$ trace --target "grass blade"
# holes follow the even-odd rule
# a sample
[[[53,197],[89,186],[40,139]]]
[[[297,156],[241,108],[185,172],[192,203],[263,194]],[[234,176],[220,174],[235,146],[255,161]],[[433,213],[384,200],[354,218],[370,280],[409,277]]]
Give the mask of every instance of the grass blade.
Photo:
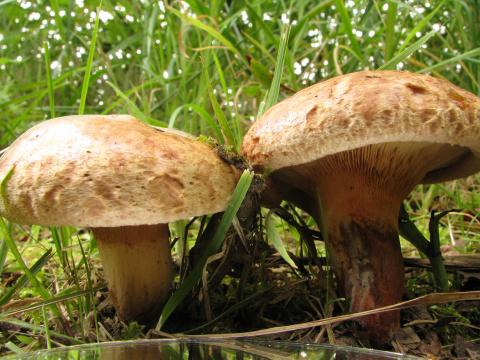
[[[59,31],[61,38],[64,42],[66,42],[65,31],[63,26],[62,19],[60,16],[60,8],[58,2],[58,0],[50,0],[50,4],[54,12],[54,16],[56,25]]]
[[[95,23],[92,35],[88,57],[83,81],[79,108],[78,113],[80,115],[84,114],[85,110],[86,99],[88,91],[91,73],[96,44],[97,37],[99,28],[99,23],[100,19],[99,15],[101,7],[101,1],[100,5],[97,9]]]
[[[335,0],[336,5],[344,28],[347,35],[350,40],[352,49],[356,54],[359,59],[361,59],[361,62],[365,65],[367,64],[364,58],[363,53],[355,35],[353,33],[352,25],[352,21],[347,11],[343,0]]]
[[[435,9],[426,16],[422,18],[414,28],[410,31],[399,50],[399,52],[402,52],[408,45],[418,32],[421,32],[428,24],[433,17],[443,6],[445,2],[445,0],[444,0],[440,2],[440,3]]]
[[[5,235],[5,240],[10,251],[13,255],[16,261],[20,266],[20,267],[37,293],[47,300],[51,298],[51,294],[46,290],[40,282],[31,271],[26,264],[23,259],[11,235],[7,230],[7,225],[4,220],[4,219],[0,217],[0,225]]]
[[[388,1],[388,9],[386,22],[385,37],[385,55],[384,59],[385,62],[389,61],[392,57],[396,46],[395,33],[395,24],[397,17],[397,10],[398,4],[394,1]]]
[[[49,49],[49,43],[45,41],[44,45],[45,59],[45,67],[47,80],[48,92],[49,101],[50,113],[51,118],[55,118],[54,97],[54,90],[51,72],[51,63]]]
[[[48,300],[41,301],[31,305],[18,309],[18,308],[7,311],[0,313],[0,321],[1,321],[11,316],[15,316],[27,312],[41,309],[43,307],[56,304],[62,302],[75,299],[81,296],[85,296],[93,294],[97,291],[101,290],[105,290],[105,287],[97,286],[97,287],[84,290],[66,289],[60,294],[55,296]]]
[[[134,116],[140,120],[149,124],[161,127],[167,127],[167,124],[165,122],[157,120],[145,115],[127,95],[123,92],[114,84],[109,81],[105,82],[111,87],[120,98],[124,100],[124,101],[128,106],[129,110],[132,114]]]
[[[239,55],[239,59],[243,59],[243,57],[238,49],[226,38],[222,34],[212,27],[206,24],[205,24],[198,20],[183,14],[175,8],[169,7],[169,11],[179,18],[183,20],[189,24],[202,30],[206,32],[222,44],[229,50]]]
[[[8,341],[4,346],[9,350],[16,354],[24,354],[24,351],[19,347],[12,342],[10,341]]]
[[[242,33],[249,42],[260,50],[266,58],[268,58],[271,63],[275,65],[275,58],[271,55],[269,50],[268,50],[258,41],[246,32],[242,32]],[[252,57],[249,61],[250,65],[253,60],[257,62],[260,62]]]
[[[2,6],[6,5],[10,3],[16,2],[16,0],[3,0],[5,1],[0,1],[0,6]]]
[[[246,169],[241,176],[233,193],[230,201],[222,217],[219,225],[210,243],[195,267],[178,289],[170,298],[165,305],[155,330],[159,331],[163,325],[176,308],[191,290],[201,277],[203,268],[209,256],[215,253],[221,246],[226,234],[229,229],[236,214],[241,205],[253,179],[253,174]]]
[[[94,300],[94,291],[91,272],[90,266],[89,266],[87,257],[84,250],[82,243],[79,237],[77,238],[82,255],[83,261],[85,267],[85,271],[87,276],[87,284],[89,292],[85,297],[86,301],[85,302],[85,313],[90,313],[91,308],[92,308],[95,327],[95,331],[97,339],[97,342],[99,342],[99,327],[97,317],[97,307]]]
[[[6,242],[2,239],[0,243],[0,273],[2,273],[6,258],[8,252],[8,248]]]
[[[37,333],[41,333],[45,334],[45,328],[41,326],[32,324],[27,322],[15,319],[5,319],[1,318],[0,323],[5,323],[13,325],[19,327],[31,330]],[[73,344],[79,345],[84,343],[76,339],[58,332],[50,330],[50,336],[56,338],[67,340]]]
[[[47,312],[45,307],[42,307],[42,312],[43,320],[45,328],[45,335],[46,339],[47,349],[51,349],[52,346],[51,345],[50,330],[48,324],[48,319]]]
[[[297,266],[289,255],[287,251],[279,234],[278,233],[274,223],[272,210],[266,215],[266,228],[267,238],[271,240],[275,249],[279,252],[280,255],[286,263],[290,265],[293,269],[297,269]]]
[[[220,106],[212,89],[209,85],[209,97],[216,117],[219,123],[222,130],[223,135],[226,139],[226,143],[232,146],[236,149],[238,149],[239,145],[236,140],[236,139],[223,111]]]
[[[177,118],[180,113],[184,108],[188,108],[197,113],[200,117],[207,125],[207,126],[211,128],[214,134],[214,136],[218,141],[223,140],[223,136],[220,128],[218,124],[206,110],[201,106],[197,104],[189,103],[191,104],[185,104],[180,106],[172,112],[168,124],[168,128],[175,128],[175,123]]]
[[[423,73],[429,72],[433,70],[437,70],[451,64],[459,62],[467,59],[473,57],[478,56],[480,53],[480,48],[476,48],[476,49],[471,50],[453,57],[449,59],[439,62],[435,64],[422,69],[418,72]]]
[[[282,77],[285,60],[287,51],[287,47],[290,29],[290,26],[286,25],[282,30],[282,31],[278,54],[277,55],[274,76],[264,104],[260,106],[258,111],[257,118],[261,116],[266,110],[275,104],[278,100]]]
[[[129,88],[129,89],[121,93],[123,94],[127,97],[140,91],[140,90],[144,90],[146,88],[155,84],[158,84],[158,80],[156,77],[155,79],[151,79],[142,83],[142,84]],[[119,106],[124,99],[124,98],[113,100],[111,104],[108,104],[102,112],[102,114],[108,114],[112,112],[115,108]]]
[[[333,0],[327,0],[320,3],[313,8],[309,11],[300,19],[299,19],[297,24],[293,26],[292,27],[291,33],[290,35],[290,39],[294,40],[300,32],[304,26],[306,24],[313,18],[315,17],[323,11],[335,1]]]
[[[385,63],[385,64],[377,69],[380,70],[395,69],[396,65],[401,62],[407,58],[415,52],[432,37],[437,33],[435,31],[431,31],[425,35],[409,47],[401,52]]]
[[[220,105],[217,100],[216,96],[211,85],[212,79],[211,79],[208,71],[208,67],[204,64],[203,70],[205,82],[206,82],[208,91],[208,95],[216,118],[220,126],[225,141],[222,141],[222,138],[216,139],[222,143],[226,143],[232,146],[238,150],[240,145],[235,136]]]
[[[13,286],[9,287],[7,291],[0,297],[0,307],[4,305],[11,299],[15,292],[25,286],[28,282],[28,276],[24,272],[17,280]],[[39,272],[42,268],[48,261],[51,258],[52,252],[51,248],[40,257],[29,270],[34,275]]]
[[[269,39],[272,44],[277,45],[278,45],[278,42],[271,30],[260,16],[251,5],[246,2],[245,1],[245,5],[248,11],[249,16],[254,20],[256,25],[261,28]]]
[[[13,174],[15,168],[16,167],[12,166],[4,177],[0,183],[0,200],[1,200],[4,212],[7,213],[8,211],[9,205],[9,201],[7,192],[7,188],[8,182],[11,177]],[[4,235],[7,236],[7,234]]]

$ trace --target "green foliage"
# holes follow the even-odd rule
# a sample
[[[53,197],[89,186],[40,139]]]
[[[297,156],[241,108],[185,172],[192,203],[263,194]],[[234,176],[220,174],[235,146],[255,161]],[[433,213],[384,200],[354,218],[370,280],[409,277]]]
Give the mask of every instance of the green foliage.
[[[274,248],[278,251],[280,255],[285,261],[288,264],[294,269],[298,269],[296,265],[288,253],[286,248],[276,228],[274,221],[273,213],[269,212],[266,217],[265,224],[266,222],[266,230],[267,238],[272,241]]]
[[[225,211],[215,232],[206,249],[202,254],[198,262],[186,279],[182,283],[177,291],[172,295],[163,308],[161,315],[155,330],[160,330],[163,325],[175,309],[201,278],[203,270],[208,258],[219,250],[232,223],[240,207],[253,179],[253,174],[246,169],[241,176],[233,193],[230,201]]]
[[[50,115],[53,119],[55,116],[54,92],[54,91],[51,73],[51,63],[49,50],[49,46],[48,42],[44,43],[45,65],[45,69],[48,87],[48,94],[50,110]]]
[[[278,100],[281,84],[285,60],[287,53],[287,46],[289,37],[290,27],[286,25],[282,30],[282,33],[278,53],[275,65],[275,72],[273,76],[272,82],[269,90],[264,104],[260,106],[258,112],[257,117],[260,117],[267,109],[271,107],[278,102]]]
[[[7,289],[0,297],[0,307],[6,304],[18,290],[26,285],[28,281],[28,276],[25,272],[15,283],[15,284]],[[51,257],[51,250],[49,250],[41,256],[29,270],[32,275],[34,275],[41,270],[41,269]]]
[[[101,21],[94,15],[100,3],[86,0],[81,7],[76,3],[70,8],[60,1],[50,1],[49,9],[35,4],[25,8],[14,2],[2,2],[0,53],[0,80],[4,85],[0,91],[0,123],[4,129],[1,140],[4,145],[36,121],[55,115],[82,113],[131,113],[151,123],[154,119],[164,124],[175,112],[175,127],[196,134],[205,133],[220,140],[222,136],[207,121],[205,114],[216,114],[207,85],[211,87],[237,142],[269,89],[276,69],[275,58],[284,52],[280,48],[282,23],[290,20],[291,33],[286,48],[281,84],[295,90],[341,72],[345,73],[366,68],[395,68],[422,72],[438,71],[459,85],[474,92],[478,91],[478,62],[475,57],[479,46],[478,27],[475,16],[478,12],[474,1],[437,1],[427,7],[420,1],[325,1],[318,3],[303,1],[287,4],[262,1],[224,3],[215,1],[214,8],[193,2],[169,5],[152,2],[105,1],[101,6]],[[279,92],[280,99],[290,94],[282,85]],[[204,82],[202,72],[206,66],[210,84]]]
[[[96,13],[94,27],[90,43],[89,51],[82,86],[82,92],[81,92],[79,108],[78,112],[81,116],[85,111],[85,106],[89,85],[91,75],[91,71],[93,64],[93,59],[95,54],[96,44],[99,28],[100,19],[99,15],[100,11],[100,6]],[[58,23],[58,14],[54,6],[54,12]],[[60,24],[59,29],[64,29]]]

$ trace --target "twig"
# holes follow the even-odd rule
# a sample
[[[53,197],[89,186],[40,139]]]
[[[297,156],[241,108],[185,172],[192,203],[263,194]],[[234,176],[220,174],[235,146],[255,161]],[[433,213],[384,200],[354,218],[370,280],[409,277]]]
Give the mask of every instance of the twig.
[[[331,324],[354,319],[380,313],[398,310],[415,306],[453,302],[457,301],[480,300],[480,291],[474,291],[470,292],[436,293],[426,295],[410,300],[383,307],[366,311],[334,317],[308,322],[286,326],[273,327],[266,329],[248,332],[238,333],[210,334],[192,335],[176,334],[180,338],[199,338],[218,339],[254,337],[277,334],[294,331],[308,329],[314,327],[323,326]]]

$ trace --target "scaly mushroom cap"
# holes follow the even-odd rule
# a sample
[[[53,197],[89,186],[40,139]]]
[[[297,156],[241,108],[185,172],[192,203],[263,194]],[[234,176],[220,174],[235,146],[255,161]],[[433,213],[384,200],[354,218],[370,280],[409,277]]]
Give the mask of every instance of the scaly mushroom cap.
[[[235,185],[236,177],[230,166],[221,160],[214,150],[204,143],[176,134],[156,130],[130,116],[123,115],[117,116],[86,115],[61,117],[40,123],[20,136],[0,159],[0,181],[4,181],[5,190],[0,198],[0,214],[18,223],[62,226],[66,225],[90,227],[112,227],[132,225],[165,223],[190,217],[219,212],[225,209]],[[11,176],[6,175],[12,170]]]
[[[447,154],[446,161],[440,161],[421,179],[424,183],[442,181],[470,175],[480,169],[480,141],[480,102],[478,97],[443,80],[424,75],[393,71],[363,71],[333,78],[307,88],[269,109],[260,120],[253,124],[244,139],[242,150],[252,165],[272,171],[282,168],[310,162],[330,155],[374,144],[407,142],[451,144],[452,154]],[[441,152],[449,152],[448,147],[442,147]]]
[[[279,200],[286,199],[309,212],[315,219],[323,234],[331,265],[342,293],[350,300],[350,311],[356,312],[392,304],[401,301],[405,283],[402,256],[398,235],[398,213],[402,201],[417,183],[441,181],[469,175],[480,169],[480,142],[480,98],[445,81],[423,75],[391,71],[365,71],[336,77],[305,89],[271,108],[248,132],[243,142],[243,152],[253,166],[272,172],[269,178],[272,185],[264,195],[264,204],[278,206]],[[374,315],[360,319],[366,335],[378,343],[385,343],[400,326],[399,311],[386,314]]]

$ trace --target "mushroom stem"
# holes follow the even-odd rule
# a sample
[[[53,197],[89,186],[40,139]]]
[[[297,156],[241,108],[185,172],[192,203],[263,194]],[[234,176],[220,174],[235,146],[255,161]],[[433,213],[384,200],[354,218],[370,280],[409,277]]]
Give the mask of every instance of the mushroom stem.
[[[373,191],[359,188],[357,181],[351,177],[344,179],[331,179],[330,185],[323,184],[318,189],[320,196],[320,212],[315,219],[321,226],[325,239],[330,262],[344,295],[350,300],[350,311],[357,312],[389,305],[401,301],[404,291],[404,272],[403,261],[398,234],[398,216],[401,199],[378,191]],[[365,330],[367,337],[376,340],[380,343],[387,341],[400,325],[399,311],[394,311],[361,318],[359,322]]]
[[[99,250],[112,301],[119,317],[127,321],[135,320],[147,324],[155,321],[162,306],[169,294],[173,273],[173,267],[170,249],[168,224],[158,224],[156,225],[149,225],[114,227],[102,227],[92,228]]]
[[[311,199],[306,202],[297,196],[294,200],[301,199],[297,203],[312,214],[322,229],[331,261],[332,267],[344,296],[350,301],[350,310],[355,312],[367,310],[388,305],[401,301],[404,290],[404,273],[403,262],[398,235],[398,219],[401,202],[428,171],[431,166],[447,163],[450,159],[441,155],[445,145],[439,144],[429,152],[424,151],[427,144],[385,143],[360,148],[328,156],[318,160],[284,170],[277,175],[279,182],[294,184],[306,194],[315,194],[316,204]],[[363,318],[359,321],[363,326],[368,337],[374,339],[379,343],[385,342],[400,326],[399,312],[390,312]]]

